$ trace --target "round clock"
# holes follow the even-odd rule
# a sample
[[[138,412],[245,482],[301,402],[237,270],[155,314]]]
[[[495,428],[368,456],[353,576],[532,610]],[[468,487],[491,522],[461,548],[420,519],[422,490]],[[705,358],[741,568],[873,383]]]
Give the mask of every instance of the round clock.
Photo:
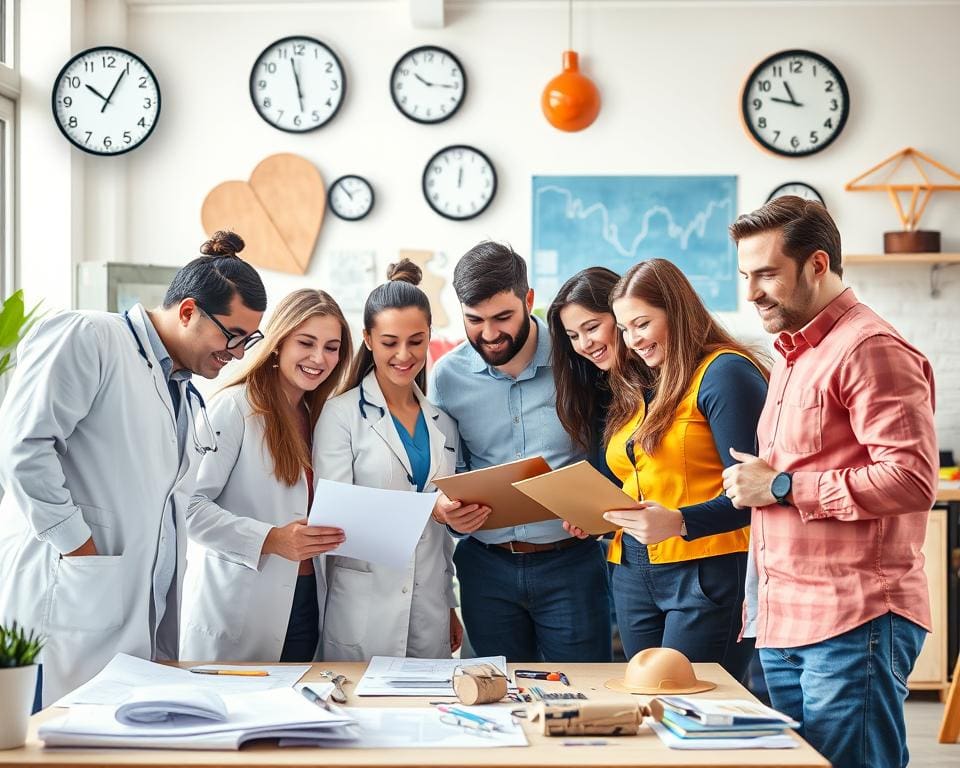
[[[394,103],[403,115],[419,123],[440,123],[452,117],[462,105],[466,91],[466,76],[460,61],[449,51],[436,46],[422,46],[408,51],[395,63],[390,80],[390,90]]]
[[[467,220],[478,216],[490,205],[496,192],[497,180],[495,169],[487,156],[477,149],[466,145],[452,145],[440,150],[427,162],[422,179],[422,190],[429,205],[440,215],[452,220]]]
[[[782,184],[773,190],[767,198],[767,202],[780,197],[788,195],[794,195],[806,200],[810,200],[825,205],[823,198],[815,188],[805,182],[795,181],[790,181]]]
[[[96,47],[82,51],[69,60],[59,72],[52,91],[52,108],[57,125],[68,140],[81,150],[98,155],[116,155],[126,153],[143,143],[151,134],[159,117],[161,98],[156,77],[144,61],[129,51],[114,47]]]
[[[374,193],[371,185],[365,178],[355,175],[345,175],[335,180],[331,186],[328,195],[328,204],[333,213],[342,219],[353,221],[362,219],[368,215],[374,206]]]
[[[846,83],[835,65],[819,54],[806,50],[794,49],[773,54],[761,62],[746,79],[741,98],[741,112],[744,123],[752,138],[763,148],[780,155],[793,157],[809,155],[823,150],[835,140],[844,128],[849,112],[849,95]]]
[[[251,71],[249,84],[251,98],[258,113],[267,123],[283,131],[298,133],[314,130],[326,124],[336,115],[342,104],[346,88],[345,74],[341,62],[331,48],[317,39],[303,36],[293,36],[278,40],[266,48],[258,57]]]

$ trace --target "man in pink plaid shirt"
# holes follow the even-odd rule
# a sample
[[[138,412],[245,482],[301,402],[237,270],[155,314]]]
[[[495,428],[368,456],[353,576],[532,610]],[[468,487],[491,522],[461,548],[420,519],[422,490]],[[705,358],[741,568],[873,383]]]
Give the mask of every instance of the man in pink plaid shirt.
[[[752,507],[752,552],[758,576],[757,642],[773,706],[802,722],[802,735],[837,767],[907,766],[908,758],[903,710],[907,680],[931,623],[921,549],[937,486],[938,451],[934,423],[934,383],[929,361],[842,284],[840,234],[823,205],[785,196],[738,218],[731,228],[748,294],[778,352],[758,430],[759,456],[733,453],[740,462],[724,471],[724,488],[737,507]]]

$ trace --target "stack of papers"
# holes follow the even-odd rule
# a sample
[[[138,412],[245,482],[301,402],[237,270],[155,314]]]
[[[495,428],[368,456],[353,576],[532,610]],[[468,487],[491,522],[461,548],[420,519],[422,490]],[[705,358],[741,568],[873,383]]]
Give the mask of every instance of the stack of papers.
[[[451,697],[455,695],[452,682],[454,671],[457,667],[484,663],[493,665],[507,676],[507,663],[504,656],[469,659],[421,659],[397,657],[373,656],[355,689],[357,696],[406,696]],[[507,691],[517,692],[516,686],[510,683]]]
[[[787,747],[795,746],[797,742],[786,733],[788,729],[798,727],[799,723],[777,711],[756,702],[745,699],[698,699],[680,696],[660,696],[649,702],[654,721],[651,726],[664,742],[674,748],[732,748]]]

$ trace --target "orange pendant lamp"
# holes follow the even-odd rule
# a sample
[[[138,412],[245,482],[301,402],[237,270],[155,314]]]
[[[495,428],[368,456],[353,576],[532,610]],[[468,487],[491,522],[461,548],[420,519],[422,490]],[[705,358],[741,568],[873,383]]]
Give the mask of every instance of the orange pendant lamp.
[[[548,83],[541,96],[541,106],[544,114],[550,124],[560,130],[571,132],[583,130],[593,123],[599,113],[601,101],[599,91],[593,81],[580,72],[578,53],[572,49],[572,0],[568,2],[568,31],[569,49],[563,52],[563,71]]]

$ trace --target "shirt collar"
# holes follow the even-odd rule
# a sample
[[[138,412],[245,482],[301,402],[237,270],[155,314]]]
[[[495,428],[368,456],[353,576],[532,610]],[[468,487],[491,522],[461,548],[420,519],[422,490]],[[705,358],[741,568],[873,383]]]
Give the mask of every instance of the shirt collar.
[[[826,306],[810,321],[805,326],[795,333],[782,332],[774,343],[775,348],[785,357],[805,347],[815,348],[826,336],[844,314],[859,303],[852,289],[848,287]]]
[[[192,374],[189,370],[184,369],[173,371],[173,361],[161,339],[148,313],[144,310],[143,315],[147,338],[151,348],[160,365],[166,380],[189,380]]]
[[[533,358],[526,368],[518,375],[517,379],[524,378],[524,374],[530,371],[534,371],[540,367],[549,367],[551,354],[549,332],[544,322],[535,315],[531,315],[531,321],[537,325],[537,344]],[[494,378],[505,378],[503,374],[495,367],[488,364],[474,347],[470,345],[473,356],[471,360],[471,371],[475,373],[487,373]],[[467,344],[471,344],[468,339]]]

